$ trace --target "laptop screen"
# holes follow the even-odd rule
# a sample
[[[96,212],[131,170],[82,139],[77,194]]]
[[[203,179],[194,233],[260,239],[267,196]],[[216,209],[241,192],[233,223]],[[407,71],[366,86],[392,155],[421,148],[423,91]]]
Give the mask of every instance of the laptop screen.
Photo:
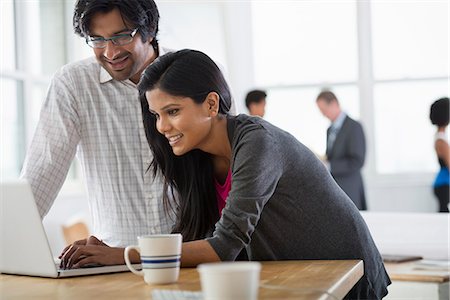
[[[89,275],[105,273],[129,271],[126,265],[105,266],[66,270],[58,270],[54,260],[40,216],[29,184],[24,180],[15,180],[17,181],[5,182],[0,183],[0,273],[46,277],[75,276]],[[139,270],[142,265],[138,264],[134,266]]]

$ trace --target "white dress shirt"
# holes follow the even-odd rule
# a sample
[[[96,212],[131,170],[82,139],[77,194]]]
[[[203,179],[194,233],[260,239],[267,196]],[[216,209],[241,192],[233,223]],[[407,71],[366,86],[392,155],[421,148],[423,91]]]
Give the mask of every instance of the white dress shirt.
[[[166,215],[162,202],[162,185],[160,177],[154,178],[148,168],[152,160],[151,152],[144,132],[141,107],[136,86],[131,80],[120,81],[114,80],[107,71],[100,66],[95,58],[89,58],[63,67],[54,77],[49,88],[47,96],[42,108],[40,118],[22,170],[22,175],[30,184],[42,218],[47,214],[63,184],[75,154],[80,159],[86,184],[94,234],[111,246],[124,246],[136,243],[136,237],[145,234],[170,233],[174,219]],[[160,55],[165,51],[160,48]]]

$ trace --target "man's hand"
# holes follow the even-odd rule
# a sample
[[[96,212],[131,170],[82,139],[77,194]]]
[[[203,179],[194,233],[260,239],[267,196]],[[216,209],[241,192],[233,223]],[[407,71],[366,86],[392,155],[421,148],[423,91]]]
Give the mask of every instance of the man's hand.
[[[118,248],[110,247],[94,236],[90,236],[89,238],[77,241],[65,248],[59,257],[61,260],[60,268],[66,269],[79,268],[88,265],[113,265],[124,264],[124,248]]]

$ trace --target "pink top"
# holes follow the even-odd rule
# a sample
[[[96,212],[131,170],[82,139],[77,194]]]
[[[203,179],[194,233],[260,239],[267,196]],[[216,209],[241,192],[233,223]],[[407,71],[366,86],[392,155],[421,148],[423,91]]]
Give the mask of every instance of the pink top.
[[[228,173],[225,183],[222,185],[218,182],[216,178],[214,178],[215,186],[216,190],[216,194],[219,212],[219,215],[221,215],[222,211],[225,206],[228,195],[231,188],[231,170],[229,170]]]

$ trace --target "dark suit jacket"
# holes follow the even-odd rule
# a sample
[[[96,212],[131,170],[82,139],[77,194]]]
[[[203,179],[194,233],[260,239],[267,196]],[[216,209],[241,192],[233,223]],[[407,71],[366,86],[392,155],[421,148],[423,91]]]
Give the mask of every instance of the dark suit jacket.
[[[342,125],[331,148],[326,150],[327,157],[330,164],[330,172],[338,184],[347,194],[359,209],[363,210],[367,209],[364,189],[362,177],[360,171],[364,164],[366,148],[365,141],[365,136],[361,124],[347,116]],[[327,129],[327,141],[329,134],[330,128]]]

